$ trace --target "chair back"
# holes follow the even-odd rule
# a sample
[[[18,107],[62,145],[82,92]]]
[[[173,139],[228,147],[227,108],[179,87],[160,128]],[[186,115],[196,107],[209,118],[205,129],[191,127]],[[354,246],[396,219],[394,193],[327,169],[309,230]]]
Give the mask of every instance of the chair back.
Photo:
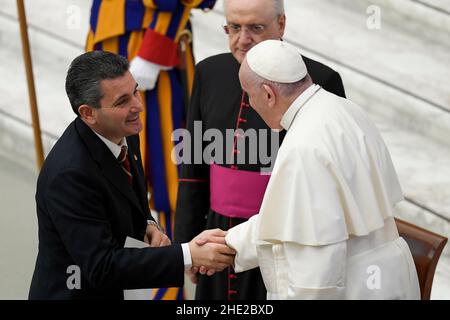
[[[447,240],[447,238],[402,220],[395,218],[396,223],[400,236],[404,238],[410,248],[418,275],[422,300],[429,300],[430,298],[433,280],[437,264]]]

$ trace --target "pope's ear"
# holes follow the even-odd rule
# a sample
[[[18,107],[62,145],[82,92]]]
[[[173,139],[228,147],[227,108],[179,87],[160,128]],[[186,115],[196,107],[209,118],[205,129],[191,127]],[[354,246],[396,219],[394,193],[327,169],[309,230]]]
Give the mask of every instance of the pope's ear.
[[[96,110],[88,105],[84,104],[78,108],[78,112],[81,118],[88,123],[92,125],[94,125],[96,122],[95,111]]]
[[[278,24],[280,35],[280,36],[281,41],[284,35],[286,24],[286,18],[285,14],[283,14],[278,17]]]
[[[264,90],[267,101],[268,106],[272,108],[273,107],[274,107],[276,100],[275,92],[274,91],[269,85],[265,84],[263,84],[263,90]]]

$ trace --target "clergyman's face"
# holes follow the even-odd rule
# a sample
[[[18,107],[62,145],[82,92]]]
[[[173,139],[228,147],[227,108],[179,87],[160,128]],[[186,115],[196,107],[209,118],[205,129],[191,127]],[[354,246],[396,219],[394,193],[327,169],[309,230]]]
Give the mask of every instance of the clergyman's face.
[[[247,52],[255,45],[265,40],[274,39],[281,39],[284,33],[285,23],[285,15],[277,16],[274,5],[274,0],[225,0],[226,17],[226,21],[228,29],[229,45],[231,52],[238,62],[242,63]]]
[[[137,83],[128,70],[123,76],[113,79],[106,79],[101,81],[100,86],[104,97],[100,100],[101,108],[94,110],[94,115],[96,119],[95,129],[98,133],[111,141],[118,143],[125,137],[138,134],[142,129],[142,123],[140,117],[140,113],[144,110],[139,91],[137,89]]]

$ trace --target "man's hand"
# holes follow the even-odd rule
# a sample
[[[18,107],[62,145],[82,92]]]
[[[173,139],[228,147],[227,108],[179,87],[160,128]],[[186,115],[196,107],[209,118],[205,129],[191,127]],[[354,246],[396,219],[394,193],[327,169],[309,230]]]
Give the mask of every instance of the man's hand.
[[[151,224],[149,224],[146,229],[146,233],[144,239],[144,241],[150,245],[152,247],[160,247],[172,245],[170,240],[165,233],[161,232],[155,225]]]
[[[217,230],[208,230],[204,232],[195,238],[195,241],[197,245],[201,246],[209,242],[212,242],[226,245],[225,237],[227,233],[226,231],[223,231],[219,229],[215,229]],[[192,274],[188,274],[191,278],[191,282],[192,280],[193,282],[192,277],[198,278],[197,272],[201,273],[199,274],[211,276],[215,274],[216,270],[214,269],[209,269],[204,266],[199,267],[201,268],[195,268],[195,272],[193,276],[190,275]]]
[[[203,232],[195,238],[189,243],[189,247],[192,259],[193,267],[202,267],[212,274],[216,271],[221,271],[223,270],[234,262],[235,251],[227,246],[225,243],[225,238],[226,232],[219,229],[212,230],[207,230]],[[197,241],[202,244],[201,245],[197,245]]]
[[[191,268],[185,271],[185,272],[188,276],[193,284],[197,284],[198,282],[198,276],[199,268],[197,267],[191,267]]]

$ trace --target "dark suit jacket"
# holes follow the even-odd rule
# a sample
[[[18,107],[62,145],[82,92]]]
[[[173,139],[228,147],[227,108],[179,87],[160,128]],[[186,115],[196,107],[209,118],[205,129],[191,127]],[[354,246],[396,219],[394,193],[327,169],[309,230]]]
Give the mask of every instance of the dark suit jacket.
[[[183,285],[184,269],[182,250],[180,245],[158,248],[137,249],[123,248],[127,236],[143,240],[149,214],[146,187],[139,149],[139,140],[137,136],[127,138],[129,154],[134,182],[134,189],[128,182],[125,174],[109,149],[81,119],[77,118],[69,126],[50,152],[40,173],[37,184],[36,200],[39,229],[39,251],[29,294],[29,299],[123,299],[123,289],[159,287],[179,287]],[[74,273],[67,269],[71,266],[78,266],[81,271],[81,289],[68,289],[67,281]]]

